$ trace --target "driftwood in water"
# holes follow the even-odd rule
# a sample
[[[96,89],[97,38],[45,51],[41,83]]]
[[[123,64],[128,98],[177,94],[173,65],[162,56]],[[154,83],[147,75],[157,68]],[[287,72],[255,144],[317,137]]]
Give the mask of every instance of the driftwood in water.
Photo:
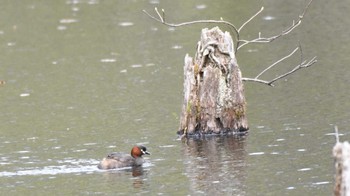
[[[233,133],[244,132],[248,130],[248,125],[246,115],[246,103],[245,99],[241,73],[235,57],[235,53],[232,38],[228,32],[223,33],[217,26],[209,30],[203,29],[201,35],[201,40],[198,42],[197,51],[194,59],[186,55],[184,69],[184,98],[180,122],[179,134],[210,134]]]
[[[337,127],[336,128],[335,127],[336,131],[337,142],[335,146],[333,148],[333,155],[335,159],[335,167],[336,171],[335,180],[334,195],[337,196],[350,196],[350,144],[347,142],[339,142]]]

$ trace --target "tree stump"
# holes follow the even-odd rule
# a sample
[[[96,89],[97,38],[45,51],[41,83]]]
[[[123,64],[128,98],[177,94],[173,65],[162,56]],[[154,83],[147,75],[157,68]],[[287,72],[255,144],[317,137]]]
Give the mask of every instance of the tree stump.
[[[227,134],[231,133],[235,134],[248,132],[248,124],[246,116],[246,104],[241,73],[235,57],[235,52],[233,42],[231,36],[228,32],[223,33],[217,26],[209,30],[207,28],[202,30],[201,35],[201,40],[198,42],[196,54],[194,59],[187,54],[185,58],[184,71],[184,98],[180,120],[179,134],[191,135],[194,134]]]
[[[334,196],[350,196],[350,148],[350,144],[346,141],[344,142],[337,142],[337,143],[333,148],[333,155],[335,159],[335,168],[336,172],[335,177]]]

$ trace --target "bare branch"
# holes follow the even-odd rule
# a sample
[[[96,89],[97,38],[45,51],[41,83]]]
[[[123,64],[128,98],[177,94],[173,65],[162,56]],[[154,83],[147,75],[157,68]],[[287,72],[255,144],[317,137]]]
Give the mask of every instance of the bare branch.
[[[244,22],[238,30],[238,32],[240,32],[244,26],[250,22],[252,20],[264,10],[264,7],[260,7],[262,8],[255,14],[245,22]]]
[[[247,81],[256,82],[264,84],[271,86],[275,86],[273,84],[268,81],[254,78],[248,78],[242,77],[242,81]]]
[[[241,48],[247,44],[256,43],[268,43],[273,41],[278,38],[288,34],[291,32],[301,24],[302,20],[308,9],[313,0],[310,0],[299,17],[297,21],[293,21],[291,25],[285,29],[279,34],[269,37],[263,37],[259,31],[258,38],[251,40],[246,40],[240,39],[240,31],[250,22],[264,10],[264,6],[239,27],[241,28],[237,29],[232,23],[224,20],[199,20],[180,23],[168,23],[165,19],[165,12],[163,8],[160,13],[157,8],[155,8],[156,16],[151,15],[147,11],[143,10],[143,12],[151,18],[167,26],[172,27],[179,27],[183,26],[203,23],[207,23],[224,24],[228,26],[232,29],[236,36],[237,43],[235,49],[234,48],[235,53]],[[265,69],[261,72],[254,78],[242,78],[243,81],[251,81],[269,85],[272,86],[274,82],[287,76],[299,70],[310,66],[317,62],[316,57],[314,57],[308,61],[303,61],[303,55],[302,50],[300,45],[299,47],[295,48],[291,53],[280,59]],[[272,68],[279,63],[292,56],[298,49],[300,52],[300,64],[296,66],[290,71],[278,76],[270,81],[259,79],[260,76]]]
[[[269,37],[261,37],[261,32],[259,32],[258,37],[258,38],[251,40],[238,40],[237,46],[237,50],[248,44],[255,43],[267,43],[271,42],[280,37],[288,34],[301,24],[302,20],[308,9],[313,0],[310,0],[306,7],[304,9],[301,15],[300,14],[298,20],[296,23],[293,19],[292,25],[288,27],[279,34]],[[238,30],[238,32],[240,31],[242,27]],[[241,43],[243,44],[240,44]]]
[[[294,49],[291,53],[284,57],[280,59],[268,67],[256,76],[255,79],[256,79],[262,75],[264,73],[273,67],[277,64],[290,57],[300,48],[298,47]]]
[[[223,20],[199,20],[186,22],[180,23],[170,23],[166,22],[165,17],[165,13],[163,9],[162,10],[162,16],[159,12],[157,8],[155,8],[155,11],[158,16],[158,18],[150,14],[145,10],[142,11],[151,18],[167,26],[172,27],[179,27],[189,25],[204,23],[211,23],[224,24],[229,26],[233,31],[236,35],[236,38],[237,42],[240,38],[239,37],[239,32],[235,26],[231,23],[227,21]]]
[[[316,56],[314,57],[310,60],[309,61],[305,61],[298,65],[292,70],[284,74],[277,77],[270,81],[268,82],[271,84],[278,80],[283,78],[303,68],[305,68],[309,67],[315,63],[317,62],[316,57]]]
[[[274,82],[287,76],[303,68],[305,68],[309,67],[315,63],[317,62],[316,57],[316,56],[311,59],[308,61],[304,61],[303,58],[302,49],[300,45],[298,47],[294,49],[291,53],[280,59],[265,69],[256,76],[257,77],[251,78],[242,78],[242,81],[251,81],[266,84],[272,86]],[[286,59],[292,56],[298,49],[300,52],[301,59],[299,64],[296,66],[290,71],[280,75],[269,81],[260,79],[259,78],[262,74],[269,70],[276,65]]]

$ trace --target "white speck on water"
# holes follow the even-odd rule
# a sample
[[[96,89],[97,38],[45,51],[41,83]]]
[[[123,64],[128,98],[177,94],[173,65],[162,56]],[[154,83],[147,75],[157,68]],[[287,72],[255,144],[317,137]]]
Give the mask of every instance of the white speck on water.
[[[90,5],[98,4],[100,2],[97,0],[91,0],[87,3]]]
[[[58,30],[62,31],[67,29],[67,27],[63,25],[59,25],[57,28],[57,30]]]
[[[293,190],[297,188],[293,187],[288,187],[285,189],[289,190]]]
[[[7,46],[13,46],[17,43],[13,42],[9,42],[8,41]]]
[[[130,66],[133,68],[139,68],[143,66],[140,64],[135,64]]]
[[[277,19],[275,17],[271,16],[266,16],[262,18],[264,19],[263,20],[269,21],[272,20]]]
[[[127,71],[128,70],[124,69],[119,72],[121,73],[127,73]]]
[[[79,149],[77,150],[72,151],[74,152],[83,152],[88,150],[86,149]]]
[[[199,4],[201,5],[196,5],[196,9],[201,10],[205,9],[206,7],[207,9],[207,5],[203,4]]]
[[[248,49],[247,51],[250,53],[254,52],[258,52],[258,49]]]
[[[305,149],[299,149],[296,151],[301,152],[305,152],[307,150]]]
[[[303,168],[301,169],[296,170],[298,171],[309,171],[313,169],[311,168]]]
[[[72,10],[73,11],[77,12],[77,11],[81,10],[77,7],[73,7]]]
[[[168,31],[175,31],[175,28],[174,27],[170,27],[169,26]]]
[[[131,22],[121,22],[117,25],[125,27],[129,26],[133,26],[135,24]]]
[[[276,141],[285,141],[285,139],[281,138],[280,139],[276,139]]]
[[[107,58],[99,60],[104,63],[107,63],[116,62],[116,59],[112,58]]]
[[[255,156],[259,155],[263,155],[266,153],[264,152],[252,152],[254,153],[250,153],[247,155]]]
[[[31,95],[28,93],[22,93],[21,92],[20,97],[27,97]]]
[[[159,4],[159,0],[150,0],[149,3],[152,4]]]
[[[316,182],[312,184],[314,185],[319,185],[330,184],[330,182],[328,181],[325,181],[321,182]]]
[[[171,148],[176,146],[174,145],[165,145],[161,146],[158,147],[162,148]]]
[[[182,49],[182,46],[180,45],[176,45],[172,46],[172,49]]]
[[[24,154],[25,153],[29,153],[31,151],[17,151],[17,153]]]
[[[69,19],[61,19],[59,22],[63,24],[67,24],[79,22],[78,21],[77,19],[71,19],[67,18]]]
[[[86,143],[82,145],[88,146],[95,145],[98,143]]]

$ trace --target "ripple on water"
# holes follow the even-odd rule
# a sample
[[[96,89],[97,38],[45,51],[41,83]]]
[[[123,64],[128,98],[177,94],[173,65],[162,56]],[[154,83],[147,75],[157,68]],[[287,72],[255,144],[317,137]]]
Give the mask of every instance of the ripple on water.
[[[59,163],[63,163],[66,165],[50,166],[45,166],[41,168],[37,167],[31,167],[21,168],[17,171],[4,171],[0,172],[0,177],[25,176],[28,175],[55,175],[59,174],[78,173],[89,173],[97,171],[101,171],[97,168],[97,164],[100,162],[96,160],[87,159],[89,160],[83,159],[74,160],[76,159],[70,159],[72,160],[66,160],[56,161]],[[69,163],[69,165],[66,164]]]
[[[99,160],[89,159],[68,159],[64,160],[60,160],[56,162],[64,165],[56,165],[40,167],[25,167],[21,168],[17,171],[4,171],[0,172],[0,177],[26,176],[48,175],[69,174],[76,174],[85,173],[102,172],[111,171],[109,170],[101,170],[97,168],[98,163],[100,162]],[[146,161],[143,165],[143,168],[145,168],[153,166],[153,164],[146,159]],[[121,168],[113,169],[113,171],[121,171],[126,170],[132,168],[130,167],[124,167],[126,168]]]

